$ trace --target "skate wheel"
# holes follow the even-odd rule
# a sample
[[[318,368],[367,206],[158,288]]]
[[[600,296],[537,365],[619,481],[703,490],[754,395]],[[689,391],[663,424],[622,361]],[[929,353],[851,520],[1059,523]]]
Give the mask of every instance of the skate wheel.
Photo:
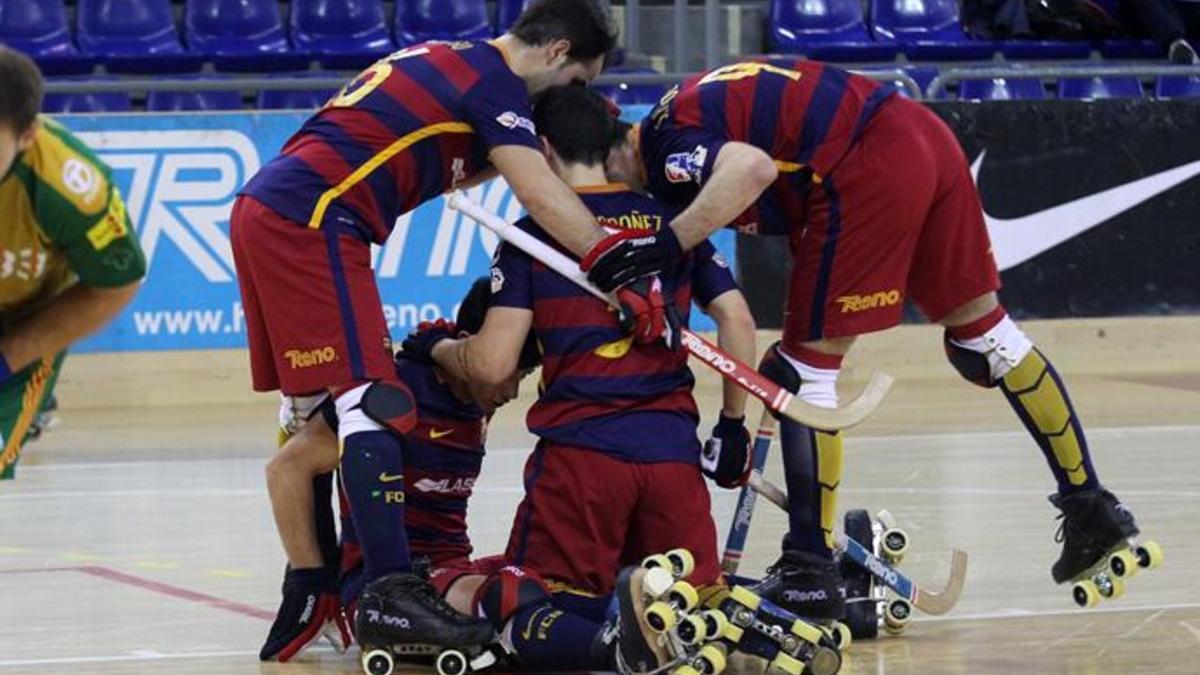
[[[677,578],[683,579],[691,576],[695,568],[694,556],[686,549],[679,548],[668,551],[665,555],[670,562],[672,570]]]
[[[670,590],[675,583],[675,579],[666,568],[659,567],[646,569],[641,579],[641,586],[643,595],[649,599],[659,599],[665,596]]]
[[[394,672],[395,662],[394,657],[390,650],[382,649],[371,649],[363,652],[361,659],[361,664],[364,672],[370,675],[390,675]]]
[[[882,525],[885,530],[894,529],[898,529],[898,522],[894,515],[887,509],[881,509],[876,514],[875,519]]]
[[[1125,591],[1125,583],[1123,579],[1115,576],[1107,576],[1101,578],[1097,586],[1101,596],[1107,599],[1116,599],[1122,597]]]
[[[889,602],[885,610],[885,625],[890,625],[901,627],[907,624],[911,619],[913,611],[912,604],[907,600],[900,597]]]
[[[1111,572],[1114,578],[1123,578],[1133,576],[1139,568],[1137,555],[1131,550],[1126,549],[1115,552],[1111,555],[1108,562],[1108,568]]]
[[[667,595],[668,601],[675,605],[679,609],[684,612],[689,611],[696,607],[699,603],[699,598],[697,590],[690,584],[684,581],[676,581],[668,591]]]
[[[717,675],[725,670],[727,663],[725,652],[719,647],[713,644],[708,644],[701,648],[693,660],[698,670],[705,675]]]
[[[738,638],[732,638],[728,634],[733,627],[724,613],[717,610],[706,610],[700,615],[703,619],[705,624],[705,640],[715,640],[724,637],[730,639],[735,642],[740,638],[740,628]]]
[[[662,568],[670,572],[674,569],[671,559],[665,554],[654,554],[644,558],[641,564],[643,568],[651,569],[658,568]]]
[[[465,675],[468,670],[468,660],[465,654],[455,649],[448,649],[439,653],[436,659],[435,668],[438,675]]]
[[[1096,583],[1090,579],[1085,579],[1074,584],[1072,588],[1072,593],[1075,601],[1078,606],[1085,608],[1093,607],[1099,602],[1101,595],[1098,587]]]
[[[729,599],[741,606],[752,612],[756,612],[761,603],[761,599],[751,591],[741,586],[735,586],[730,590]]]
[[[676,634],[683,643],[687,645],[694,645],[706,640],[707,626],[704,618],[699,615],[690,615],[685,617],[682,621],[678,623],[675,629]]]
[[[645,609],[644,616],[647,625],[654,631],[661,634],[669,631],[674,628],[677,622],[677,616],[673,608],[665,602],[657,601],[650,605]]]
[[[850,627],[842,622],[834,621],[831,625],[826,627],[826,632],[839,651],[845,651],[852,644],[853,636]]]
[[[814,652],[810,661],[808,671],[812,675],[836,675],[840,669],[842,664],[842,658],[839,652],[833,649],[821,647]]]
[[[792,634],[809,643],[814,645],[818,645],[823,637],[825,637],[825,633],[822,629],[817,627],[802,620],[798,619],[792,622],[791,631]]]
[[[909,546],[909,538],[905,531],[894,528],[886,530],[882,535],[881,540],[881,551],[885,560],[892,564],[897,564],[901,561]]]
[[[702,675],[698,670],[689,664],[685,664],[678,667],[671,671],[671,675]]]
[[[774,671],[786,675],[801,675],[805,668],[803,662],[788,654],[786,652],[780,651],[769,664],[768,672]]]
[[[1164,555],[1161,546],[1155,541],[1148,541],[1136,547],[1135,552],[1137,559],[1138,566],[1147,569],[1154,569],[1162,565]]]

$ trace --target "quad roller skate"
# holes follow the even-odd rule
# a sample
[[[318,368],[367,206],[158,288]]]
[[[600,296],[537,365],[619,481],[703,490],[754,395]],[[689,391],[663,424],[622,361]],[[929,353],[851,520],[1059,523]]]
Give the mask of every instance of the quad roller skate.
[[[823,629],[833,641],[837,648],[843,651],[849,647],[852,639],[852,631],[841,619],[845,614],[844,585],[840,571],[833,562],[825,558],[793,549],[789,537],[785,536],[782,544],[783,552],[778,561],[768,568],[767,575],[756,583],[749,585],[747,589],[791,614],[804,617],[806,621]]]
[[[913,614],[913,605],[905,598],[899,597],[886,586],[878,581],[872,572],[858,564],[847,556],[842,556],[841,565],[846,582],[846,621],[855,638],[871,639],[877,637],[880,624],[890,634],[900,634],[905,630]],[[909,547],[909,538],[905,531],[899,528],[893,515],[882,509],[873,520],[865,509],[847,511],[844,517],[844,531],[846,536],[890,565],[898,567]]]
[[[808,622],[742,586],[735,586],[708,602],[717,607],[727,623],[722,632],[722,638],[732,649],[767,660],[767,675],[799,675],[804,672],[813,675],[835,675],[841,668],[842,659],[837,637],[845,631],[832,627]]]
[[[666,553],[648,556],[639,567],[628,567],[620,573],[617,583],[619,630],[617,657],[618,671],[625,674],[718,675],[726,668],[727,647],[716,641],[729,626],[724,615],[715,610],[698,611],[699,592],[684,579],[694,571],[694,558],[685,549],[675,549]]]
[[[1049,501],[1060,510],[1062,522],[1056,540],[1064,544],[1061,556],[1051,570],[1056,583],[1072,582],[1072,595],[1077,605],[1085,608],[1094,606],[1104,599],[1117,599],[1125,593],[1125,582],[1139,571],[1157,568],[1163,563],[1163,551],[1156,541],[1137,542],[1135,537],[1140,533],[1133,516],[1110,491],[1100,489],[1081,491],[1068,496],[1052,495]]]
[[[432,662],[438,675],[465,675],[494,666],[503,652],[501,647],[493,643],[494,631],[486,619],[472,617],[459,613],[444,602],[427,580],[414,574],[392,574],[366,585],[359,597],[354,618],[357,638],[361,646],[361,666],[367,675],[391,675],[400,661]]]

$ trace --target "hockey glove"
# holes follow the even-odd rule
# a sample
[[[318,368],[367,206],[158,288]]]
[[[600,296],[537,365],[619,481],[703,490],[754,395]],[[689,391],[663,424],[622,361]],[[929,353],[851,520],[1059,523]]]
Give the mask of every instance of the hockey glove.
[[[581,261],[580,268],[587,273],[590,281],[606,293],[632,282],[641,277],[673,270],[684,253],[673,229],[667,226],[656,232],[637,230],[623,230],[610,235],[596,244]]]
[[[260,652],[260,660],[286,662],[297,656],[323,636],[340,652],[348,648],[351,641],[349,629],[342,613],[336,587],[336,576],[331,569],[319,569],[287,570],[282,588],[283,598],[267,639]]]
[[[642,345],[651,344],[662,339],[671,350],[678,349],[680,341],[681,318],[673,303],[669,302],[664,298],[661,280],[656,275],[641,278],[619,289],[616,294],[619,305],[619,315],[622,328],[631,334],[635,342]]]
[[[454,322],[440,318],[433,322],[426,321],[420,322],[416,328],[408,334],[402,344],[402,350],[411,356],[428,363],[433,363],[432,350],[439,341],[456,337],[457,329]]]
[[[750,438],[749,433],[744,424],[744,416],[740,418],[730,418],[721,413],[718,423],[713,428],[710,439],[706,441],[702,452],[701,463],[702,472],[723,488],[737,488],[746,484],[751,468]]]

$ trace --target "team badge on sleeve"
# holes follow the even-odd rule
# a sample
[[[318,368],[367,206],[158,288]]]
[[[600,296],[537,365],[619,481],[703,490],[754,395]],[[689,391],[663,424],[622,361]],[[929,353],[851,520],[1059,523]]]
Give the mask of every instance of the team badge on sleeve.
[[[509,129],[523,128],[536,136],[536,129],[534,123],[529,119],[511,111],[507,111],[497,116],[496,121],[503,126]]]
[[[693,151],[668,155],[665,164],[665,176],[670,183],[685,183],[693,181],[700,185],[702,181],[702,172],[707,156],[707,148],[699,144]]]
[[[503,288],[505,281],[505,277],[502,270],[497,267],[492,267],[490,272],[491,282],[491,293],[494,295],[500,292]]]

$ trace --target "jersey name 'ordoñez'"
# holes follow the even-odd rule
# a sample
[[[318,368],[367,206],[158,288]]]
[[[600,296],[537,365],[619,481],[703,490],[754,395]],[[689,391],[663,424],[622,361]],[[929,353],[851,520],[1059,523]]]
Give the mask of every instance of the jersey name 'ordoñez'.
[[[384,242],[398,217],[487,168],[487,151],[501,145],[537,146],[525,83],[510,69],[500,49],[485,42],[424,43],[397,52],[369,67],[343,88],[286,143],[281,154],[265,166],[243,190],[290,220],[318,229],[329,218],[345,218],[343,208],[359,218],[370,231],[360,233],[378,243]],[[329,211],[335,201],[341,208]],[[339,223],[359,228],[364,225]]]
[[[720,148],[728,141],[741,141],[760,148],[776,160],[780,178],[734,224],[747,231],[784,234],[797,222],[809,184],[832,171],[858,138],[880,104],[896,92],[873,81],[814,61],[772,61],[740,62],[688,78],[679,87],[668,92],[640,126],[639,142],[650,191],[674,205],[687,205],[709,177]]]

